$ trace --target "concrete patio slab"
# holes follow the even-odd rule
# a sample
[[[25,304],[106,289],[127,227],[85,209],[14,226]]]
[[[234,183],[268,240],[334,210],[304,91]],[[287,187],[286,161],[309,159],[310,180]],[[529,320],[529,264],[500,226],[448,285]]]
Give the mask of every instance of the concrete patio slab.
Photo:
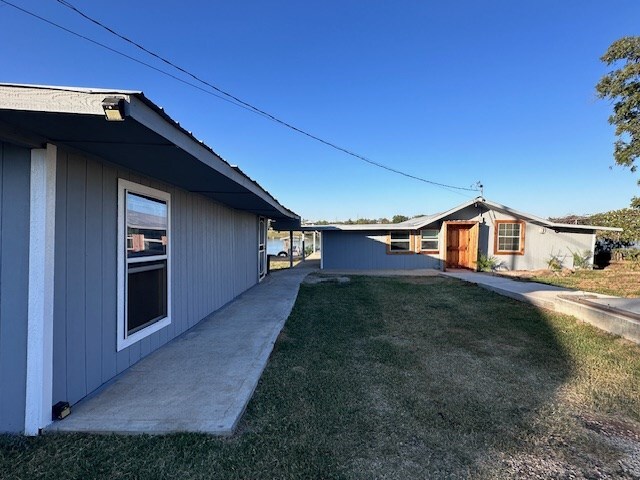
[[[277,337],[292,309],[302,280],[317,267],[317,262],[306,262],[295,268],[274,272],[261,283],[241,295],[229,304],[206,318],[193,328],[140,361],[93,394],[73,407],[70,416],[49,426],[47,431],[109,433],[141,433],[202,432],[227,436],[233,433],[258,383]]]

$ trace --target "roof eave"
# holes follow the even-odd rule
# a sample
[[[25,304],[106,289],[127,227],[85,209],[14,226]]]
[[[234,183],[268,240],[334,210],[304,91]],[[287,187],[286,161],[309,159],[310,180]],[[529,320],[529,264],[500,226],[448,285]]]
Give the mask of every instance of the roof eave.
[[[6,110],[18,110],[38,112],[104,116],[102,104],[105,95],[119,96],[125,100],[125,114],[167,140],[213,170],[241,186],[268,204],[284,218],[299,222],[300,216],[283,206],[268,192],[238,168],[234,168],[212,149],[195,137],[139,91],[106,89],[97,89],[20,84],[0,83],[4,93],[0,98],[0,108]]]

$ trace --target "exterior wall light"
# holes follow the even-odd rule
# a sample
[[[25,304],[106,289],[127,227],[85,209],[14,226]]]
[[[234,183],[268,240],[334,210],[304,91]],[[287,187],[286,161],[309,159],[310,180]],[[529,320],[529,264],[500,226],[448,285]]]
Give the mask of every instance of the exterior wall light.
[[[124,121],[125,117],[125,102],[124,98],[120,97],[106,97],[102,103],[102,107],[104,111],[106,120],[109,121]]]

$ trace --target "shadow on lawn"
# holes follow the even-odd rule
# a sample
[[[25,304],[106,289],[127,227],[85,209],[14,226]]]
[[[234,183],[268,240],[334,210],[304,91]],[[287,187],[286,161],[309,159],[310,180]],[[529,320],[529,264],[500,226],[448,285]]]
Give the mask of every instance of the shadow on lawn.
[[[562,476],[571,471],[590,471],[594,457],[612,457],[612,449],[587,437],[577,411],[561,398],[574,373],[573,362],[547,313],[460,282],[437,278],[377,279],[353,277],[350,287],[321,286],[307,287],[302,291],[299,306],[286,328],[289,343],[316,347],[312,362],[301,368],[305,371],[304,388],[312,389],[300,410],[312,413],[321,423],[310,429],[318,432],[314,439],[331,453],[338,470],[359,478],[501,477],[529,475]],[[570,449],[592,443],[586,450]]]
[[[301,286],[299,297],[236,435],[225,440],[204,435],[130,436],[53,435],[32,439],[0,439],[0,478],[399,478],[546,478],[621,477],[620,453],[584,424],[583,413],[592,407],[579,394],[593,395],[589,374],[617,366],[624,355],[636,358],[638,350],[615,350],[614,342],[569,319],[564,319],[458,281],[440,278],[370,278],[353,276],[349,283],[327,282]],[[616,386],[630,410],[638,408],[636,380],[630,377]],[[598,368],[585,374],[584,361]],[[599,351],[592,361],[588,355],[591,349]]]
[[[406,465],[410,466],[420,457],[438,472],[457,475],[495,471],[503,453],[508,458],[527,450],[527,444],[548,434],[548,406],[558,390],[571,376],[571,362],[544,315],[530,307],[492,295],[466,284],[437,280],[415,285],[423,301],[415,301],[416,292],[403,294],[401,285],[384,310],[385,325],[392,337],[408,339],[408,345],[397,345],[398,350],[413,352],[413,367],[396,372],[398,376],[387,389],[388,394],[402,393],[402,398],[398,397],[396,419],[402,425],[408,418],[415,427],[395,434],[390,427],[386,433],[390,436],[398,435],[398,443],[405,444],[402,438],[413,438],[415,448]],[[410,469],[406,474],[417,475],[429,472]]]

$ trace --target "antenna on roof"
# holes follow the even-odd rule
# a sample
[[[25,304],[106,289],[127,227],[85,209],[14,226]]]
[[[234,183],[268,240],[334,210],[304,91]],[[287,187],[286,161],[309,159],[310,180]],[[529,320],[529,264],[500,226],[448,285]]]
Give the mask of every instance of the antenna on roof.
[[[480,180],[470,186],[480,192],[480,195],[483,199],[484,197],[484,186]]]

